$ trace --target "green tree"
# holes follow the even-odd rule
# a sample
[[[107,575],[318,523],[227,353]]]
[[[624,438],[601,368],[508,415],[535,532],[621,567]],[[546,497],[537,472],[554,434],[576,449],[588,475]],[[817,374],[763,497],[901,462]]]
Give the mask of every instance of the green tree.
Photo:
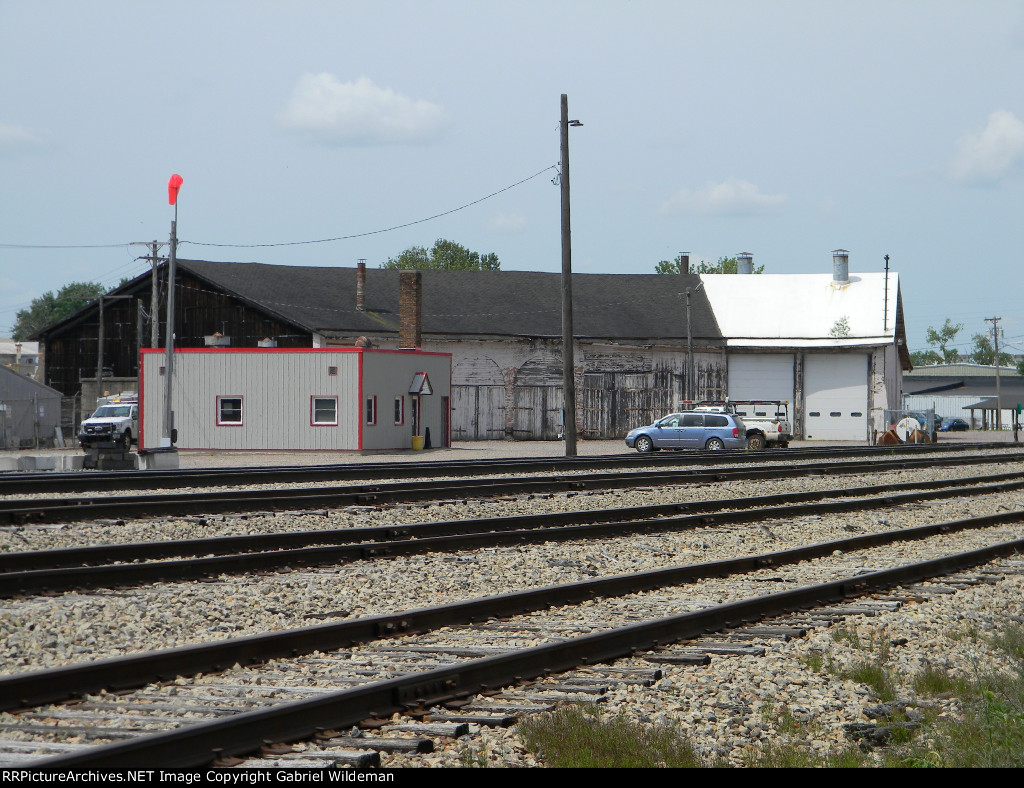
[[[712,263],[702,260],[695,267],[691,266],[690,273],[703,274],[736,274],[738,270],[738,263],[736,257],[719,257],[716,263]],[[655,272],[661,274],[679,274],[682,269],[682,256],[678,255],[673,261],[662,260],[656,264]],[[760,274],[764,272],[765,265],[754,266],[753,273]]]
[[[924,366],[928,366],[942,363],[943,359],[941,355],[933,350],[928,350],[924,351],[914,351],[910,353],[910,358],[911,362],[915,367]]]
[[[32,301],[28,309],[17,312],[12,338],[16,340],[25,340],[36,332],[72,314],[107,291],[100,283],[74,282],[61,288],[56,295],[50,290]]]
[[[438,239],[430,250],[420,246],[409,247],[395,258],[390,258],[380,267],[387,269],[433,269],[456,270],[500,270],[500,261],[495,253],[482,254],[472,251],[458,243],[445,239]]]
[[[949,364],[956,363],[961,360],[959,352],[954,348],[949,347],[955,340],[958,334],[964,327],[962,323],[954,324],[947,317],[943,326],[938,329],[929,326],[926,333],[926,341],[937,350],[940,360],[933,363],[944,363]]]
[[[972,338],[974,346],[969,358],[972,363],[984,365],[996,365],[996,354],[990,336],[986,333],[982,334],[975,334]],[[1010,366],[1014,365],[1014,360],[1011,354],[999,352],[999,366]]]

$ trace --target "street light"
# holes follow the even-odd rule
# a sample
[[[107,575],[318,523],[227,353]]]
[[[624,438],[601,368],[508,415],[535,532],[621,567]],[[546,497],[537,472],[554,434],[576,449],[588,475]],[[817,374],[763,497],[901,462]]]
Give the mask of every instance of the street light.
[[[565,456],[577,456],[573,333],[572,312],[571,277],[570,187],[569,168],[568,128],[582,126],[580,120],[568,120],[567,95],[561,94],[560,144],[561,229],[562,275],[562,329],[564,410],[563,429],[565,444]]]

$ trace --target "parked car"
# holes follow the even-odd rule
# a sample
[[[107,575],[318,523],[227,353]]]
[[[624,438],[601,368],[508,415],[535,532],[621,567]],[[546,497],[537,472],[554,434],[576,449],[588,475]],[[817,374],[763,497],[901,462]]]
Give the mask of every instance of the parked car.
[[[741,419],[730,413],[708,413],[685,411],[666,416],[650,425],[632,430],[625,437],[626,445],[642,453],[663,449],[677,449],[690,448],[714,450],[746,447],[746,429]]]
[[[939,431],[966,431],[970,429],[970,426],[967,421],[961,418],[945,418],[939,427]]]

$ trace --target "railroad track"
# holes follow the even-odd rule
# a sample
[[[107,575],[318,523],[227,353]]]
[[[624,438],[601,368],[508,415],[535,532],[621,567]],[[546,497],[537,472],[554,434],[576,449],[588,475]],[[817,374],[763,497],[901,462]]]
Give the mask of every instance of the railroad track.
[[[921,595],[920,583],[1012,556],[1024,549],[1024,526],[1015,512],[1013,526],[1003,519],[967,520],[862,536],[726,561],[556,586],[398,614],[147,654],[12,676],[0,681],[3,708],[21,707],[19,714],[0,717],[0,738],[21,741],[7,750],[9,758],[49,768],[120,766],[201,766],[258,751],[268,742],[313,741],[304,755],[345,763],[356,757],[334,734],[360,722],[380,726],[389,715],[428,716],[430,723],[456,725],[459,717],[474,716],[477,724],[506,724],[517,714],[479,696],[520,684],[520,698],[576,698],[601,685],[555,679],[558,673],[658,650],[646,657],[661,665],[716,652],[705,636],[800,611],[817,622],[901,605],[907,594],[856,604],[850,601],[910,585]],[[905,550],[912,542],[930,554],[924,560],[906,561]],[[81,700],[77,705],[42,706],[69,695]],[[1019,561],[993,569],[998,573],[1022,571]],[[109,694],[129,687],[143,687],[137,694]],[[529,703],[514,698],[504,705],[529,707]],[[44,757],[25,752],[33,741]],[[681,650],[674,643],[703,638]],[[444,703],[455,703],[457,711],[445,712]]]
[[[612,455],[565,457],[547,457],[486,460],[415,461],[325,465],[317,466],[252,467],[134,471],[92,471],[80,473],[31,472],[0,472],[0,496],[49,493],[97,492],[272,484],[350,481],[355,480],[477,476],[537,472],[565,472],[609,469],[729,465],[737,462],[769,464],[781,460],[796,462],[819,459],[850,457],[881,457],[1012,451],[1016,447],[1003,443],[941,443],[880,447],[876,446],[832,447],[762,452],[732,450],[715,453],[685,450],[640,455],[632,452]]]
[[[114,587],[194,579],[214,575],[322,565],[382,557],[560,541],[612,538],[628,535],[674,531],[828,513],[849,512],[918,504],[923,501],[995,494],[1024,489],[1024,478],[1019,471],[958,479],[921,481],[715,500],[657,504],[648,506],[387,526],[222,537],[184,541],[138,543],[0,554],[0,597],[64,591],[80,588]]]
[[[1022,571],[1021,560],[1001,558],[1021,550],[1024,528],[1019,474],[1012,472],[958,479],[777,495],[587,512],[563,512],[483,520],[195,540],[181,544],[132,545],[0,556],[0,582],[27,571],[123,571],[96,560],[190,565],[245,549],[283,571],[259,579],[222,577],[209,585],[212,600],[222,595],[271,593],[296,611],[285,628],[250,623],[246,635],[222,640],[200,611],[193,637],[175,641],[171,628],[158,632],[163,641],[202,644],[151,650],[158,637],[134,640],[110,626],[111,617],[140,605],[162,619],[192,598],[189,583],[155,587],[153,594],[118,591],[20,598],[0,603],[0,619],[36,621],[43,630],[82,644],[81,655],[18,661],[19,672],[0,678],[0,765],[54,767],[231,765],[257,754],[240,765],[395,765],[431,758],[431,747],[451,748],[452,737],[495,729],[566,700],[593,702],[681,670],[699,670],[710,659],[757,659],[758,649],[847,616],[894,610],[905,601],[948,593],[954,571],[957,588]],[[548,587],[529,581],[504,584],[521,591],[473,600],[487,583],[442,585],[446,596],[404,592],[367,615],[349,611],[360,578],[389,594],[399,573],[420,577],[414,553],[424,549],[462,550],[450,565],[454,573],[489,574],[488,563],[541,562],[555,567]],[[653,549],[646,570],[610,576],[588,571],[573,558],[592,539],[616,555]],[[302,572],[301,552],[335,548],[380,551],[360,556],[359,568]],[[843,529],[824,524],[853,495],[860,510],[916,502],[895,511],[945,512],[945,517],[846,514]],[[1019,462],[1018,451],[990,458],[972,453],[907,453],[951,465]],[[665,566],[667,559],[714,541],[735,546],[698,565]],[[814,476],[879,472],[881,465],[821,463]],[[570,545],[529,546],[580,527]],[[791,549],[750,555],[746,544],[790,544]],[[301,591],[324,581],[338,601]],[[808,546],[813,534],[861,533]],[[701,525],[692,540],[683,545],[671,532]],[[650,477],[634,472],[632,483],[657,489]],[[286,510],[313,508],[293,496]],[[495,537],[515,547],[480,547]],[[900,530],[895,523],[927,522],[925,526]],[[334,622],[297,627],[303,618]],[[143,651],[122,657],[118,644]],[[717,467],[712,483],[733,469]],[[953,519],[969,510],[988,515]],[[71,527],[40,525],[39,533]],[[767,461],[754,470],[780,471]],[[339,551],[327,564],[347,560]],[[431,570],[422,583],[442,577]],[[909,591],[888,592],[902,582]]]
[[[392,504],[464,498],[626,488],[641,486],[785,478],[831,474],[852,474],[912,468],[946,467],[1011,462],[1024,458],[1024,452],[1014,451],[995,454],[919,454],[867,461],[840,461],[798,464],[778,463],[762,467],[637,471],[565,476],[491,477],[469,481],[458,479],[384,483],[357,486],[188,492],[175,494],[121,495],[92,498],[53,498],[7,499],[0,501],[0,524],[88,521],[92,519],[192,515],[228,512],[276,511],[294,509],[297,505],[310,508]]]

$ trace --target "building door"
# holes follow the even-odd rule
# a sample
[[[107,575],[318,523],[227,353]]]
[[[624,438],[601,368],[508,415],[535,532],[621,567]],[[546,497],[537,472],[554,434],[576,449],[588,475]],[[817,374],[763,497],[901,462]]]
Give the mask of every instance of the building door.
[[[728,358],[728,397],[732,400],[778,400],[794,403],[794,356],[790,354],[730,354]]]
[[[808,354],[805,358],[804,371],[805,409],[804,434],[808,440],[867,440],[869,431],[868,386],[869,364],[867,355],[859,353]]]

